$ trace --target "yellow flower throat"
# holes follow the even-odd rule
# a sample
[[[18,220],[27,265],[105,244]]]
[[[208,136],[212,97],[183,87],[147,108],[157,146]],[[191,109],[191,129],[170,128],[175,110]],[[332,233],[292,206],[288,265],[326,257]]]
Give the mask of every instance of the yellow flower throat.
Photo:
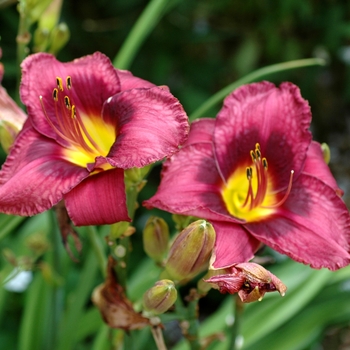
[[[259,143],[257,143],[254,150],[249,151],[252,161],[252,165],[247,167],[243,166],[238,167],[229,178],[226,184],[222,188],[221,193],[227,209],[232,216],[250,222],[258,221],[269,216],[275,212],[276,208],[283,204],[286,200],[291,190],[294,171],[292,169],[287,191],[280,201],[279,192],[274,191],[272,180],[268,175],[268,163],[266,158],[262,157]]]
[[[57,135],[68,142],[69,146],[64,148],[63,152],[66,159],[72,163],[85,168],[90,163],[94,163],[97,156],[107,156],[116,136],[116,131],[114,126],[104,122],[101,115],[87,115],[78,110],[75,104],[70,90],[72,89],[72,78],[67,75],[65,87],[60,77],[56,77],[56,83],[57,87],[53,89],[52,96],[54,102],[55,120],[51,120],[44,107],[43,97],[40,95],[40,102],[46,119]],[[105,164],[101,170],[107,170],[111,168],[110,164]]]

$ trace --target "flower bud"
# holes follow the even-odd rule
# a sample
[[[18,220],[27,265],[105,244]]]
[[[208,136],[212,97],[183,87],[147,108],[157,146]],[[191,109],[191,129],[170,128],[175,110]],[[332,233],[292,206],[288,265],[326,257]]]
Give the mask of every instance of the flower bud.
[[[215,240],[215,231],[211,224],[203,220],[197,220],[191,224],[181,232],[179,234],[174,241],[171,247],[165,267],[167,274],[173,279],[179,281],[192,278],[206,268],[214,246]]]
[[[155,283],[155,285],[151,288],[146,291],[143,296],[143,302],[145,310],[154,314],[155,315],[161,314],[167,311],[175,302],[177,298],[177,291],[173,282],[174,281],[164,279]]]
[[[60,23],[52,30],[51,37],[51,43],[50,47],[49,52],[53,54],[57,54],[66,44],[68,41],[70,37],[70,32],[68,27],[66,23]]]
[[[6,153],[9,149],[13,143],[18,133],[21,129],[27,117],[20,107],[16,104],[8,94],[5,88],[0,85],[0,144]],[[4,67],[0,62],[0,84],[4,73]],[[2,54],[0,49],[0,59]]]
[[[143,246],[145,251],[148,256],[158,263],[162,262],[164,256],[168,249],[169,239],[169,229],[167,223],[161,218],[151,216],[146,223],[145,227],[143,231]]]
[[[331,152],[329,147],[327,143],[323,143],[322,142],[321,147],[323,154],[324,162],[325,160],[326,164],[329,164],[331,157]]]

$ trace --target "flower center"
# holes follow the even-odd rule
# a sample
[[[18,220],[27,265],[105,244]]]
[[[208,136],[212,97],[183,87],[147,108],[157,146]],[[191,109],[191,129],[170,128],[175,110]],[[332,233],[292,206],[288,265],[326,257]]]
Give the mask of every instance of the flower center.
[[[90,163],[94,163],[97,156],[107,156],[116,136],[116,131],[114,126],[104,122],[101,115],[88,115],[78,108],[74,100],[74,94],[72,88],[72,78],[67,75],[65,87],[60,77],[56,77],[56,83],[57,87],[53,88],[52,97],[54,104],[55,121],[51,119],[44,106],[43,96],[39,97],[44,114],[47,121],[58,136],[67,142],[68,146],[64,150],[64,154],[68,161],[80,166],[85,167]],[[107,163],[104,170],[111,168]]]
[[[262,157],[259,143],[257,143],[254,151],[250,151],[252,165],[247,167],[243,166],[238,167],[230,177],[222,189],[222,197],[230,214],[235,217],[250,222],[257,221],[274,213],[276,209],[284,203],[288,197],[291,189],[294,171],[292,169],[287,190],[281,197],[281,191],[274,191],[272,179],[268,172],[268,163],[266,158]]]

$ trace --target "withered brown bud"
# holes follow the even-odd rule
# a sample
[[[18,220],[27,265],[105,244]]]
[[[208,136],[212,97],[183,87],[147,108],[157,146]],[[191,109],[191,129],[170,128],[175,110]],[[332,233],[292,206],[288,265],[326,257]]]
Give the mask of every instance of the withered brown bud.
[[[237,292],[243,303],[247,303],[255,301],[261,301],[266,292],[278,291],[284,297],[287,288],[275,275],[261,266],[255,263],[240,263],[242,264],[237,264],[230,268],[225,269],[225,273],[212,276],[204,281],[210,283],[215,288],[219,289],[221,293],[228,293],[233,294]]]

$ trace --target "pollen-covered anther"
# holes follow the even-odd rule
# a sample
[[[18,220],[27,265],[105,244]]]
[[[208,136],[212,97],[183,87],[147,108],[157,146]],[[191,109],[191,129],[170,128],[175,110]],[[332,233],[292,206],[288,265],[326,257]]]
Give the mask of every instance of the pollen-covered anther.
[[[69,91],[72,87],[72,81],[71,76],[67,76],[66,79],[66,86]]]
[[[58,89],[56,88],[54,88],[52,94],[52,96],[55,102],[59,101],[58,100]]]
[[[72,119],[76,118],[76,110],[75,105],[72,105],[71,110],[71,117]]]
[[[262,161],[263,166],[265,170],[268,170],[268,166],[267,159],[265,158],[263,158]]]
[[[252,167],[247,167],[246,170],[247,179],[250,180],[251,180],[252,176]]]
[[[57,87],[60,91],[63,91],[63,83],[61,78],[60,77],[56,77],[56,81]]]
[[[71,110],[72,106],[71,105],[70,100],[68,96],[65,96],[64,98],[64,102],[67,109],[70,110]]]

